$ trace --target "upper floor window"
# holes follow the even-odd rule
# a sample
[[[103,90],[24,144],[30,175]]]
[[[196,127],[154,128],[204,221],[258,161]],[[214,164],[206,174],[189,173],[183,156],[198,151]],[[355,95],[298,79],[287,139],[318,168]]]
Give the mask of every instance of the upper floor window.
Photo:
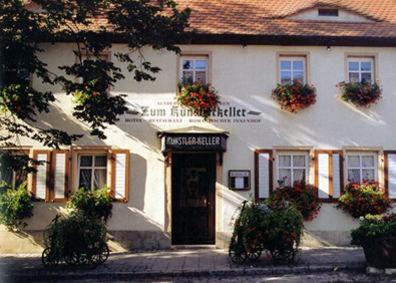
[[[189,83],[198,82],[202,84],[208,84],[208,58],[203,56],[201,57],[193,57],[181,56],[180,77],[180,82],[185,83]]]
[[[277,177],[279,185],[289,186],[293,185],[297,181],[302,181],[303,179],[307,180],[308,174],[308,153],[303,152],[299,153],[282,153],[278,154],[277,159]]]
[[[347,176],[348,182],[356,183],[360,183],[366,181],[377,181],[377,168],[378,164],[377,155],[374,153],[348,153],[347,156]]]
[[[340,16],[339,15],[339,10],[335,8],[319,8],[318,11],[318,16],[336,17]]]
[[[279,60],[279,68],[280,72],[279,76],[281,85],[282,84],[289,84],[293,82],[295,80],[305,83],[306,81],[306,58],[302,56],[300,57],[286,57],[282,56]]]
[[[84,154],[79,156],[79,167],[78,165],[79,173],[79,188],[92,189],[105,187],[107,183],[107,154],[95,154],[89,155]]]
[[[350,57],[347,62],[348,64],[348,78],[349,82],[353,82],[357,83],[364,82],[373,83],[374,81],[374,58],[366,57]]]

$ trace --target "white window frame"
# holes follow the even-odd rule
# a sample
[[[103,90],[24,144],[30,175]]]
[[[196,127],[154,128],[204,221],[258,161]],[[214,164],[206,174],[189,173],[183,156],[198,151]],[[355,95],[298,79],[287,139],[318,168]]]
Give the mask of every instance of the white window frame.
[[[196,72],[198,71],[203,72],[201,71],[205,71],[205,84],[206,84],[210,83],[208,82],[209,76],[208,77],[209,69],[209,60],[208,56],[182,56],[184,55],[180,56],[179,76],[179,82],[182,82],[183,76],[183,71],[192,71],[193,73],[193,82],[196,82]],[[197,61],[198,60],[206,60],[206,68],[204,69],[196,69],[195,66],[195,61]],[[183,62],[185,60],[190,60],[194,62],[193,64],[194,64],[192,69],[184,69],[183,66],[184,65]]]
[[[295,61],[302,61],[303,63],[303,70],[302,68],[303,74],[303,81],[302,81],[304,84],[307,83],[307,60],[306,56],[285,56],[281,55],[283,56],[279,56],[278,63],[279,75],[278,73],[279,79],[279,84],[282,84],[282,75],[281,77],[282,71],[290,71],[291,75],[291,84],[294,80],[294,76],[293,63]],[[290,69],[282,69],[281,64],[284,61],[289,61],[291,62]],[[302,70],[297,70],[300,71]]]
[[[349,170],[360,170],[360,184],[363,180],[363,170],[374,170],[374,181],[378,181],[378,163],[379,163],[378,159],[378,155],[377,153],[369,152],[347,152],[346,157],[346,172],[345,177],[346,175],[346,181],[349,182]],[[364,156],[369,156],[374,158],[374,167],[363,167],[362,160]],[[349,160],[350,156],[359,156],[359,166],[357,167],[353,166],[353,167],[349,166]]]
[[[107,161],[108,157],[106,152],[101,152],[99,153],[82,153],[78,155],[78,180],[77,185],[80,189],[80,171],[86,169],[92,170],[91,171],[91,185],[89,189],[92,190],[95,188],[94,185],[94,174],[95,170],[101,170],[105,169],[106,171],[106,186],[108,182],[108,174],[107,176],[108,168],[108,163]],[[88,156],[92,156],[92,165],[90,166],[81,166],[81,157],[85,157]],[[95,159],[97,156],[106,157],[106,166],[95,166]]]
[[[304,169],[305,171],[305,180],[308,184],[309,176],[309,153],[307,152],[277,152],[276,155],[276,180],[277,184],[275,185],[278,185],[278,181],[280,181],[281,180],[280,175],[280,170],[282,169],[286,169],[291,170],[291,175],[290,186],[293,186],[294,182],[295,182],[294,177],[294,169]],[[305,166],[294,166],[293,159],[294,156],[304,156],[305,158]],[[280,156],[290,156],[291,160],[291,162],[290,166],[280,166]]]
[[[347,81],[351,83],[350,77],[350,73],[357,73],[359,77],[359,84],[362,80],[362,74],[366,73],[366,74],[370,73],[371,75],[371,84],[375,82],[376,79],[374,70],[375,66],[375,58],[373,57],[368,56],[364,57],[357,57],[349,56],[347,59]],[[369,71],[362,71],[361,69],[361,65],[362,63],[366,63],[368,62],[372,63],[371,64],[371,70]],[[358,63],[358,71],[352,70],[352,72],[349,68],[349,64],[350,62],[354,62]]]

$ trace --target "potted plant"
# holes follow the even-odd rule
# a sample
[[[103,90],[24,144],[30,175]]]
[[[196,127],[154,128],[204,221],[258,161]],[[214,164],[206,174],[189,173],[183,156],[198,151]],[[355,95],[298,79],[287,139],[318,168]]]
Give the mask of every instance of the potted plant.
[[[205,120],[210,116],[211,112],[215,110],[219,103],[219,98],[215,89],[211,85],[207,84],[202,84],[199,82],[195,82],[191,84],[186,83],[179,85],[179,91],[177,95],[177,101],[182,105],[192,110],[192,114],[204,117]]]
[[[299,111],[308,107],[316,102],[316,89],[311,85],[295,80],[290,84],[278,84],[276,88],[272,92],[272,97],[278,102],[282,109],[290,112],[295,113]]]
[[[353,230],[351,234],[352,238],[352,244],[364,247],[363,248],[366,259],[369,266],[379,268],[396,268],[396,214],[392,214],[388,215],[367,215],[364,219],[363,217],[359,227]]]
[[[360,183],[351,183],[347,184],[342,195],[338,200],[337,207],[350,214],[354,218],[364,217],[368,214],[381,214],[386,212],[390,207],[390,202],[385,193],[379,186],[378,182],[372,182],[367,181]]]
[[[349,102],[359,107],[364,107],[368,108],[373,104],[377,103],[381,97],[381,90],[380,86],[376,83],[372,84],[368,82],[342,82],[337,85],[341,91],[341,99],[347,102]]]

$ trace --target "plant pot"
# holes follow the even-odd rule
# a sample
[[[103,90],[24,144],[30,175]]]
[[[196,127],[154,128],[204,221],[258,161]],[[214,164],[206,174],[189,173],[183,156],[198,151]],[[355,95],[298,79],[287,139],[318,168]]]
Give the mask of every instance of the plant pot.
[[[390,236],[386,237],[381,237],[376,239],[370,243],[365,244],[363,247],[366,259],[369,266],[379,268],[396,268],[396,236]]]

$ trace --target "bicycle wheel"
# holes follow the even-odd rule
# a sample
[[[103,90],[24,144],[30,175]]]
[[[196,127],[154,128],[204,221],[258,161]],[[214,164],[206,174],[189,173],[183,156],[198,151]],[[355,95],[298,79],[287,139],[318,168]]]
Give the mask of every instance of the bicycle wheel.
[[[252,262],[257,261],[260,257],[262,253],[262,250],[260,249],[254,249],[252,250],[247,252],[247,258]]]
[[[51,250],[51,249],[47,247],[47,249],[46,247],[42,253],[41,259],[42,263],[45,267],[52,267],[56,266],[59,262],[59,260],[56,256]]]
[[[91,255],[90,262],[91,264],[96,265],[102,264],[108,259],[110,252],[110,251],[107,244],[105,243],[103,244],[102,244],[100,248],[96,249],[96,251]]]
[[[229,250],[229,257],[230,257],[232,262],[235,263],[239,264],[244,263],[247,259],[247,254],[243,245],[239,243],[233,243],[235,244],[231,244]]]

